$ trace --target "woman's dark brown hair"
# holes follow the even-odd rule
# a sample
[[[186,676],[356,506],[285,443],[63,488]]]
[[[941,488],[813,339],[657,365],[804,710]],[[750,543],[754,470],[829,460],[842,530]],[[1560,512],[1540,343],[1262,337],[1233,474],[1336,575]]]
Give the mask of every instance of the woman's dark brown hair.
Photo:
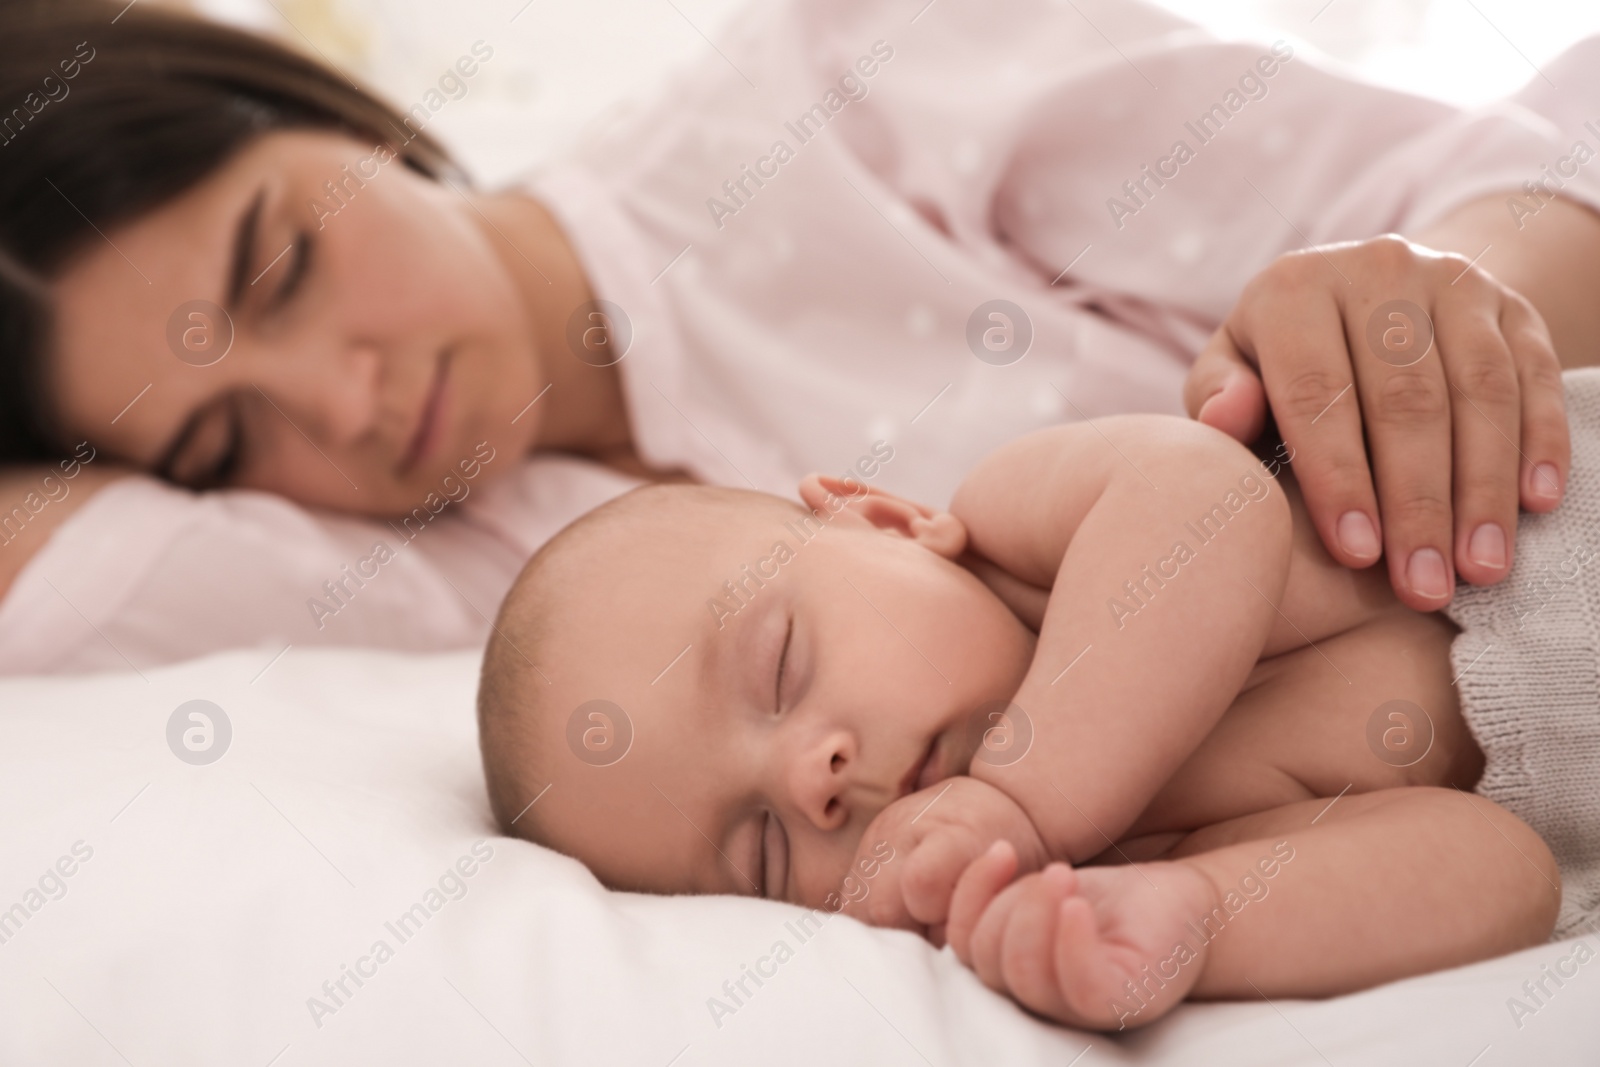
[[[264,132],[293,127],[341,129],[367,142],[393,146],[408,165],[434,178],[454,168],[437,143],[404,125],[398,113],[333,71],[269,40],[177,12],[119,0],[0,0],[0,463],[53,459],[63,452],[42,385],[51,339],[50,281],[90,241],[187,191]]]

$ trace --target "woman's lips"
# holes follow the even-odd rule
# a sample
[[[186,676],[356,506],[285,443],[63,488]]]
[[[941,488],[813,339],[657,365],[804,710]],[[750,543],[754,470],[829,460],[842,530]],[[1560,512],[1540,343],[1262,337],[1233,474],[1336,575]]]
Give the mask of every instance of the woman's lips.
[[[450,354],[446,353],[440,360],[434,377],[419,413],[416,427],[409,442],[400,466],[400,472],[403,476],[433,454],[442,438],[448,397],[447,391]]]

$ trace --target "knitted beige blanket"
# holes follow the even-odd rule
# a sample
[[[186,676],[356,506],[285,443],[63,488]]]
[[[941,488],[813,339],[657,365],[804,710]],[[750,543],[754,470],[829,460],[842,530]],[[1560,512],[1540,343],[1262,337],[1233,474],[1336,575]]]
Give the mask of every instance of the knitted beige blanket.
[[[1569,937],[1600,916],[1600,367],[1566,372],[1563,377],[1572,436],[1572,467],[1564,501],[1553,513],[1521,515],[1511,575],[1498,585],[1482,588],[1460,584],[1446,613],[1462,630],[1452,645],[1452,663],[1465,720],[1486,755],[1486,768],[1476,791],[1520,817],[1541,835],[1552,850],[1562,873],[1563,899],[1554,937]]]

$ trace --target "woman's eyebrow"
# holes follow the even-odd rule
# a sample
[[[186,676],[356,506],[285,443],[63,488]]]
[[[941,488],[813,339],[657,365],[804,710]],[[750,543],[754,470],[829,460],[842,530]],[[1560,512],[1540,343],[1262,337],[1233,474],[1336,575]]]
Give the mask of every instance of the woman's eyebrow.
[[[256,233],[266,194],[264,187],[255,196],[236,224],[231,262],[225,298],[228,309],[236,308],[245,288],[247,272],[255,256]]]

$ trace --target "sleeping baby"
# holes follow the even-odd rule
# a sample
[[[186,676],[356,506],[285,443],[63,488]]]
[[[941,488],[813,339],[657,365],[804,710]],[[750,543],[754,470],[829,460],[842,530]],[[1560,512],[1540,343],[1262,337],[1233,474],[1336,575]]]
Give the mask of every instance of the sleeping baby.
[[[804,506],[758,492],[684,485],[642,487],[580,518],[535,554],[502,607],[485,659],[479,701],[481,740],[493,812],[508,831],[580,859],[612,888],[660,893],[733,893],[779,900],[921,932],[1030,1010],[1075,1026],[1117,1029],[1149,1023],[1185,998],[1322,997],[1500,954],[1572,932],[1600,905],[1600,586],[1588,575],[1590,525],[1600,514],[1600,371],[1566,375],[1576,457],[1561,510],[1522,518],[1512,579],[1494,588],[1461,588],[1445,614],[1420,614],[1398,603],[1383,573],[1342,569],[1324,553],[1290,476],[1213,429],[1174,417],[1128,416],[1052,428],[1012,442],[976,466],[943,513],[848,479],[809,475],[798,488]]]

